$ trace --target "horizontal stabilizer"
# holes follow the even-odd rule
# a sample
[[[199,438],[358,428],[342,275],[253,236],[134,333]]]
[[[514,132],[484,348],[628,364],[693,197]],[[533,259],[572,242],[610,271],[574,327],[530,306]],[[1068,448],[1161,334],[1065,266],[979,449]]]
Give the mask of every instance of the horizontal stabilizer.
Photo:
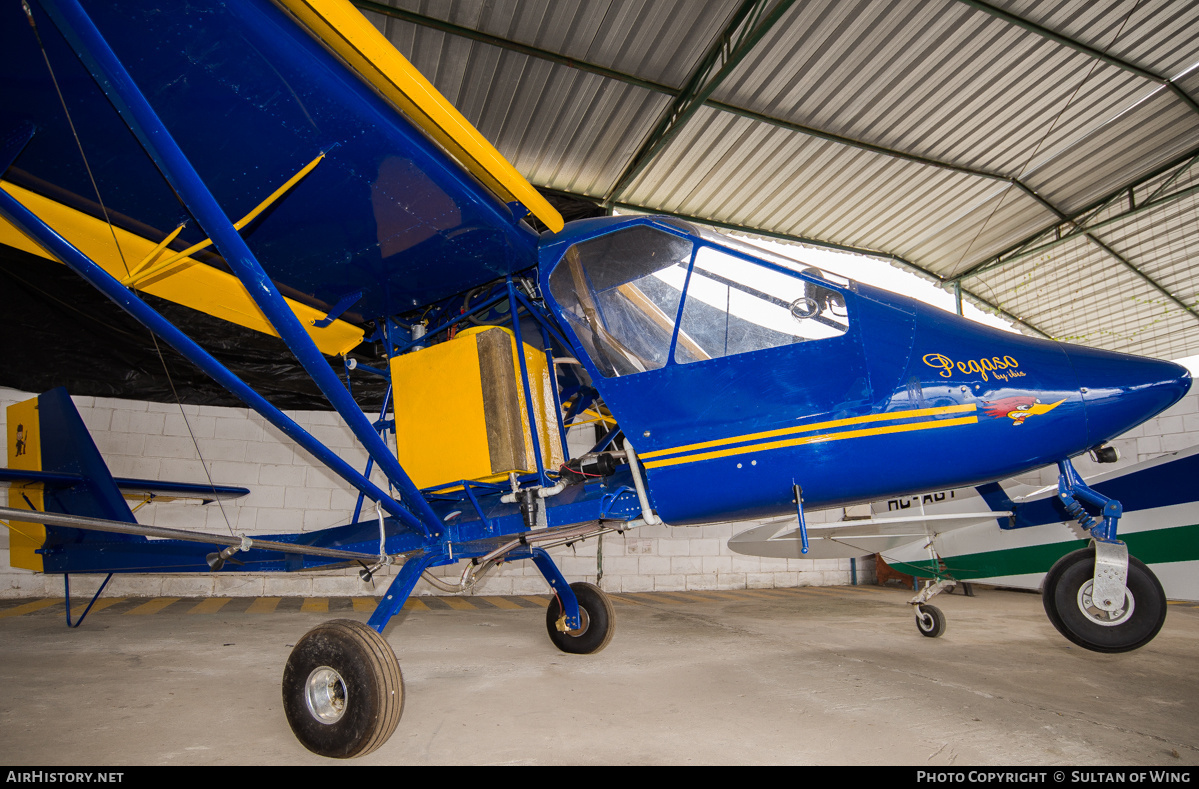
[[[159,500],[196,499],[206,502],[241,498],[251,493],[248,488],[233,486],[123,478],[114,478],[115,483],[123,496],[128,499],[140,500],[149,497]],[[0,484],[39,484],[46,488],[70,488],[86,480],[81,474],[2,468],[0,472]]]
[[[230,500],[243,497],[251,493],[248,488],[234,486],[122,478],[115,478],[115,482],[122,495],[128,498],[140,499],[151,497],[158,500],[197,499],[206,503],[219,500]]]
[[[932,538],[935,534],[969,525],[1010,517],[1011,511],[982,511],[939,515],[914,514],[909,516],[882,517],[820,524],[807,524],[809,551],[804,555],[797,518],[764,524],[750,529],[731,538],[728,543],[731,550],[746,555],[774,558],[818,559],[847,558],[882,552],[924,538]]]

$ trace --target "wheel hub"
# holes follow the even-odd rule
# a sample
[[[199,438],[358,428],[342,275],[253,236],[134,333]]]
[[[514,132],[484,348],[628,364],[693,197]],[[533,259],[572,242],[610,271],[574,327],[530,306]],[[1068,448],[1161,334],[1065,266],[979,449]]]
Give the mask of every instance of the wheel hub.
[[[571,636],[576,637],[583,635],[588,629],[590,623],[588,614],[586,610],[580,606],[579,611],[580,627],[575,630],[568,629],[565,623],[565,614],[562,615],[558,627],[559,630]]]
[[[1088,580],[1080,587],[1077,597],[1079,610],[1091,621],[1100,626],[1109,627],[1121,625],[1131,618],[1135,609],[1135,601],[1130,590],[1125,587],[1123,601],[1112,610],[1106,610],[1098,605],[1093,597],[1094,580]]]
[[[337,671],[327,666],[319,666],[311,672],[305,684],[305,700],[309,711],[318,722],[325,724],[332,724],[340,720],[346,711],[347,693],[345,682]]]

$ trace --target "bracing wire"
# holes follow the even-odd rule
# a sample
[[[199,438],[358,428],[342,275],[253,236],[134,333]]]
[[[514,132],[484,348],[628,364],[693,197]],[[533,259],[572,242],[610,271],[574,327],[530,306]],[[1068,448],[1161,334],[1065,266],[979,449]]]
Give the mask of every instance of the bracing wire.
[[[118,255],[127,276],[130,272],[129,266],[116,234],[114,226],[95,177],[41,37],[31,9],[26,0],[22,0],[22,5],[39,47],[86,171]],[[220,497],[215,495],[215,485],[175,386],[162,350],[154,333],[150,331],[150,336],[162,365],[173,395],[207,478],[209,486],[214,491],[214,499],[217,503],[230,534],[234,531]]]

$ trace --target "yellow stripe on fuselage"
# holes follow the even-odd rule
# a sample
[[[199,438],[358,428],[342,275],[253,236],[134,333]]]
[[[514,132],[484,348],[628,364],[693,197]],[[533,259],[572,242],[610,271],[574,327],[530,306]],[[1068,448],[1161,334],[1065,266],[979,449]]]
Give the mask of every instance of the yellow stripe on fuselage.
[[[645,460],[671,455],[686,453],[718,446],[755,441],[787,435],[834,429],[851,425],[877,422],[940,416],[946,414],[976,412],[976,406],[972,404],[960,405],[880,413],[848,418],[814,423],[792,427],[748,434],[642,453],[640,457]]]
[[[976,412],[975,404],[963,405],[893,412],[829,421],[738,436],[645,453],[642,457],[645,467],[649,469],[755,452],[862,437],[907,432],[977,423],[977,416],[942,419],[935,418],[943,415]],[[911,419],[918,421],[854,430],[844,430],[775,441],[762,440],[818,431],[826,431],[854,425]],[[722,446],[727,448],[704,452],[697,451]],[[736,447],[726,447],[730,444],[744,444]]]

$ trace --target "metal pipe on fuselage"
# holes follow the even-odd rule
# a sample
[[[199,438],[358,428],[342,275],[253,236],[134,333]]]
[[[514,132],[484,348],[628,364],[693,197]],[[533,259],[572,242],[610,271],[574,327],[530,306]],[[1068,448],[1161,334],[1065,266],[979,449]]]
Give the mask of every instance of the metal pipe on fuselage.
[[[631,444],[626,437],[625,446],[625,454],[630,466],[632,477],[644,520],[647,525],[653,525],[663,522],[653,511],[650,505],[642,476],[642,471],[635,452]]]
[[[538,434],[539,430],[532,398],[532,393],[525,355],[518,311],[519,306],[513,281],[510,275],[506,281],[512,319],[517,358],[524,393],[525,407],[529,425],[529,431],[536,464],[539,482],[542,488],[549,486],[549,481],[547,477]],[[550,374],[555,374],[551,365]]]

